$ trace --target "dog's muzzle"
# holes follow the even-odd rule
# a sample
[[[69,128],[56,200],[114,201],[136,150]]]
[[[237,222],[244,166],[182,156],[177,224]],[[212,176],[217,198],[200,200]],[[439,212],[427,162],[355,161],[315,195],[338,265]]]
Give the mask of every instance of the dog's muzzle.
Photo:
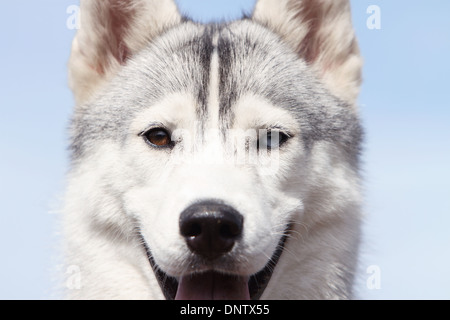
[[[276,251],[265,267],[259,272],[250,276],[237,275],[223,271],[217,271],[217,267],[224,261],[231,261],[235,260],[233,249],[238,246],[244,231],[244,217],[234,208],[219,201],[211,200],[196,203],[188,207],[181,213],[179,223],[179,232],[184,239],[191,254],[192,262],[189,272],[177,279],[168,276],[155,264],[150,248],[146,246],[147,254],[164,294],[167,299],[186,300],[240,300],[259,299],[270,279],[273,271],[283,251],[289,230],[288,225],[285,234],[280,240]]]
[[[180,233],[184,237],[188,247],[195,255],[203,260],[208,264],[212,264],[216,260],[230,252],[233,248],[237,240],[241,237],[243,229],[243,216],[233,208],[227,205],[213,201],[207,201],[192,205],[182,212],[180,216]],[[181,278],[179,284],[175,299],[184,300],[193,299],[197,300],[216,299],[232,299],[237,300],[250,299],[248,285],[248,278],[244,277],[224,275],[216,272],[207,272],[196,275],[188,275]]]

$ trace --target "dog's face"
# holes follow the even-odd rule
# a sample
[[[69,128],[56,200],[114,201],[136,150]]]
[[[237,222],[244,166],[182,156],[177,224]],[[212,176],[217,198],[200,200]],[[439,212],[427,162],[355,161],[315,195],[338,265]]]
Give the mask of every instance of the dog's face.
[[[89,157],[94,158],[98,166],[95,178],[100,191],[113,197],[119,209],[97,212],[95,219],[128,237],[137,237],[143,252],[148,256],[166,298],[229,298],[234,299],[257,298],[261,296],[280,257],[293,231],[293,225],[302,223],[305,208],[315,193],[319,177],[328,173],[319,171],[327,166],[316,161],[328,162],[334,156],[347,167],[357,165],[360,130],[356,115],[350,103],[338,98],[325,86],[314,68],[277,34],[256,21],[245,20],[223,25],[201,25],[188,21],[178,23],[133,54],[126,50],[118,55],[127,57],[118,71],[89,98],[88,102],[79,107],[74,117],[72,150],[75,164]]]

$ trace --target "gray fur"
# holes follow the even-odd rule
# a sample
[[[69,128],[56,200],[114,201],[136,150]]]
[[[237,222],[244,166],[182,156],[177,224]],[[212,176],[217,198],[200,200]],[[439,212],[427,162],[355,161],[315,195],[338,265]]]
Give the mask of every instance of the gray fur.
[[[128,64],[93,102],[77,109],[72,124],[72,158],[79,159],[89,148],[92,140],[97,143],[99,139],[126,140],[127,127],[137,112],[150,106],[169,93],[180,92],[192,92],[198,103],[198,118],[199,122],[207,118],[207,99],[211,56],[214,49],[212,39],[214,34],[219,34],[218,46],[220,69],[220,115],[224,130],[230,127],[233,121],[233,104],[246,93],[252,93],[266,98],[274,104],[293,113],[302,129],[302,139],[307,151],[316,141],[326,141],[339,143],[347,152],[348,157],[357,165],[362,133],[357,117],[348,105],[327,91],[308,68],[306,64],[272,32],[264,27],[248,20],[228,24],[203,26],[187,21],[162,35],[128,63]]]
[[[171,297],[158,281],[177,280],[179,290],[198,294],[188,279],[211,272],[239,277],[235,284],[248,286],[234,291],[250,295],[250,279],[261,272],[273,271],[263,291],[257,290],[262,299],[350,298],[358,251],[361,216],[359,158],[363,133],[355,106],[355,100],[359,89],[361,60],[352,28],[348,0],[259,0],[252,18],[228,23],[201,25],[180,16],[173,0],[112,0],[95,2],[83,0],[84,24],[74,41],[70,65],[70,79],[77,102],[70,129],[72,162],[64,211],[67,264],[79,266],[84,280],[80,290],[72,290],[69,296],[77,298],[119,298],[160,299]],[[238,211],[244,219],[244,230],[230,252],[214,261],[197,260],[179,231],[180,213],[195,202],[216,199]],[[258,139],[254,132],[276,128],[285,134],[284,144],[252,162],[228,163],[226,156],[238,156],[242,146],[225,144],[228,131],[245,132],[245,142]],[[160,126],[183,132],[171,143],[160,148],[143,137],[149,129]],[[248,158],[252,149],[244,144]],[[227,286],[212,286],[219,291]],[[275,267],[268,262],[278,260]]]

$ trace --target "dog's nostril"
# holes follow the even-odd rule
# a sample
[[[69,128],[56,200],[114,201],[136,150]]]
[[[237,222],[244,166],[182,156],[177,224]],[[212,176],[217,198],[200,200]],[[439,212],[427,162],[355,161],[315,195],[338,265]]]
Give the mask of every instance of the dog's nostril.
[[[234,238],[239,236],[242,230],[238,224],[230,223],[222,223],[219,231],[221,237],[228,238]]]
[[[192,221],[192,222],[186,224],[182,226],[181,233],[184,237],[195,237],[200,235],[202,231],[202,229],[201,224],[196,221]]]
[[[236,241],[241,236],[243,227],[243,217],[236,210],[229,206],[215,202],[202,202],[189,207],[180,215],[180,233],[185,239],[187,244],[191,251],[204,257],[210,259],[214,259],[219,257],[230,251],[233,247]]]

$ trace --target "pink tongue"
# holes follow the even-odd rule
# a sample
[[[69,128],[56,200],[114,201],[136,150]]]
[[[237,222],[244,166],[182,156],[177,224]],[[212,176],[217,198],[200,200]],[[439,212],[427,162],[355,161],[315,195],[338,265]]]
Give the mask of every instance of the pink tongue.
[[[187,276],[181,278],[178,286],[178,290],[176,295],[175,300],[250,300],[250,296],[248,286],[248,279],[244,277],[231,276],[218,274],[213,272],[208,272],[202,274]]]

